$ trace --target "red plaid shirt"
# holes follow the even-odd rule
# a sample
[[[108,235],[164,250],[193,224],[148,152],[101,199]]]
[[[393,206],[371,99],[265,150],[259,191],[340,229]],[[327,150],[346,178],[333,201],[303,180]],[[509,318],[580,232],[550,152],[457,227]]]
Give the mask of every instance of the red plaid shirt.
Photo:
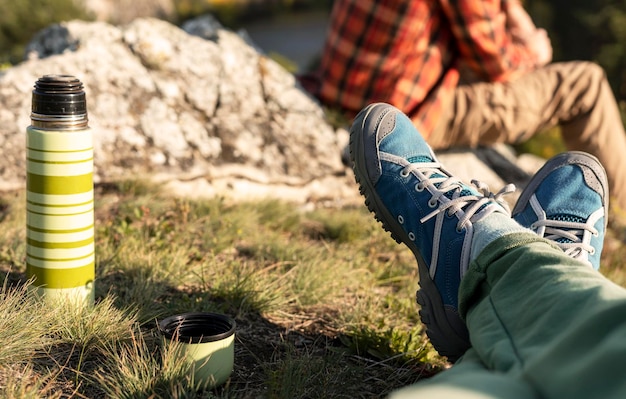
[[[453,92],[460,82],[460,69],[469,68],[477,78],[487,81],[507,81],[533,68],[536,59],[527,48],[511,39],[506,26],[505,0],[336,0],[331,14],[330,25],[319,70],[311,76],[302,78],[303,85],[325,104],[343,109],[351,117],[368,104],[381,101],[393,104],[410,116],[422,134],[428,138],[440,117],[443,104],[452,99]]]

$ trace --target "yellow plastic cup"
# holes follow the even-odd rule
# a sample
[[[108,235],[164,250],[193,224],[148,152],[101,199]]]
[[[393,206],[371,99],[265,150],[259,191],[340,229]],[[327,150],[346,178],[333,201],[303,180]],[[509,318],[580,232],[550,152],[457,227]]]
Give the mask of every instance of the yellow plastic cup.
[[[159,322],[159,328],[166,341],[174,341],[179,343],[178,355],[191,365],[192,381],[193,385],[201,389],[214,388],[226,382],[231,375],[234,365],[234,355],[235,321],[226,315],[215,313],[196,312],[180,314],[168,317]]]

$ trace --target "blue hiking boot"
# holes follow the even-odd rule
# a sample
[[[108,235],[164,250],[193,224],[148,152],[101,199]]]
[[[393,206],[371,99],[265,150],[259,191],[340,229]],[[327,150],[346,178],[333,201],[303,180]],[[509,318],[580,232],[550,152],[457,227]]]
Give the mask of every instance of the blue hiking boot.
[[[509,219],[510,215],[500,196],[504,193],[492,194],[484,187],[480,187],[481,192],[467,186],[447,172],[437,160],[434,154],[407,116],[391,105],[378,103],[367,106],[357,115],[350,131],[350,150],[355,176],[368,208],[397,242],[406,244],[416,257],[418,264],[420,289],[417,294],[417,301],[421,305],[420,316],[430,340],[439,353],[454,363],[470,346],[467,329],[458,312],[458,292],[460,282],[468,268],[474,223],[495,212],[503,213]]]
[[[554,242],[568,255],[585,263],[598,270],[608,218],[608,184],[605,169],[594,156],[581,152],[567,152],[551,158],[534,176],[523,191],[512,213],[514,219],[523,226],[535,231],[538,235]]]

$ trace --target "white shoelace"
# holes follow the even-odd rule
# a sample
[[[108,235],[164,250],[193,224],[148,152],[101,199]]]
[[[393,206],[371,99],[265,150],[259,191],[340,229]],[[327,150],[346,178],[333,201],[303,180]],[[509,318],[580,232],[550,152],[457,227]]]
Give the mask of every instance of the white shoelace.
[[[448,176],[439,162],[421,162],[410,164],[403,168],[399,175],[406,178],[413,171],[420,181],[414,187],[416,191],[421,192],[428,188],[431,197],[428,202],[429,207],[436,209],[420,219],[421,224],[436,217],[429,271],[430,277],[434,278],[437,268],[441,235],[444,219],[444,211],[449,216],[456,215],[458,219],[456,227],[458,233],[468,224],[476,222],[495,212],[501,212],[510,215],[508,204],[501,198],[506,194],[514,191],[515,187],[511,184],[505,186],[496,194],[491,193],[486,184],[473,180],[472,182],[478,189],[479,193],[475,194],[466,189],[460,179]],[[469,252],[469,246],[464,245],[463,253],[467,252],[467,256],[461,255],[460,272],[464,273],[468,266]],[[502,206],[484,206],[493,201]]]
[[[582,261],[591,265],[591,263],[588,259],[588,255],[593,255],[597,252],[591,244],[591,238],[599,236],[599,231],[593,226],[601,217],[605,216],[603,207],[599,209],[588,217],[586,222],[580,222],[561,220],[548,220],[544,210],[535,195],[530,198],[530,205],[538,216],[538,220],[531,225],[530,229],[534,231],[540,236],[552,241],[560,247],[568,256]],[[566,240],[570,242],[559,242]]]
[[[591,224],[589,220],[585,223],[579,222],[552,220],[539,220],[531,225],[531,229],[536,231],[545,238],[554,242],[569,256],[576,259],[585,258],[585,253],[591,255],[595,255],[595,249],[590,243],[590,234],[597,237],[599,234],[598,230]],[[565,239],[570,242],[560,242],[561,239]]]
[[[486,207],[479,216],[475,214],[489,202],[494,201],[501,205],[506,212],[510,212],[507,202],[502,197],[515,191],[515,187],[512,183],[505,186],[495,194],[491,192],[485,183],[475,180],[471,182],[478,190],[480,194],[463,195],[463,183],[457,178],[444,175],[438,162],[421,162],[408,165],[401,171],[401,176],[406,177],[413,171],[417,171],[424,176],[415,187],[416,191],[421,192],[427,187],[432,186],[431,192],[432,196],[428,203],[429,207],[438,208],[420,219],[422,223],[446,211],[449,216],[456,214],[459,218],[456,228],[458,232],[463,229],[469,221],[475,222],[498,210],[498,207]],[[442,197],[446,197],[449,201],[441,201]],[[468,206],[463,213],[458,213]],[[445,195],[452,192],[451,196]]]

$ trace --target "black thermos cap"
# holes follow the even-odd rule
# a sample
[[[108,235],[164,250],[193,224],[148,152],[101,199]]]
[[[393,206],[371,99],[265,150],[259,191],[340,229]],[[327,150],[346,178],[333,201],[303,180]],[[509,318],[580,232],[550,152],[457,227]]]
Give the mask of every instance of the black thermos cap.
[[[67,75],[45,75],[36,82],[32,95],[32,113],[36,114],[45,115],[73,116],[84,115],[87,113],[86,102],[86,98],[82,82],[75,77]]]

